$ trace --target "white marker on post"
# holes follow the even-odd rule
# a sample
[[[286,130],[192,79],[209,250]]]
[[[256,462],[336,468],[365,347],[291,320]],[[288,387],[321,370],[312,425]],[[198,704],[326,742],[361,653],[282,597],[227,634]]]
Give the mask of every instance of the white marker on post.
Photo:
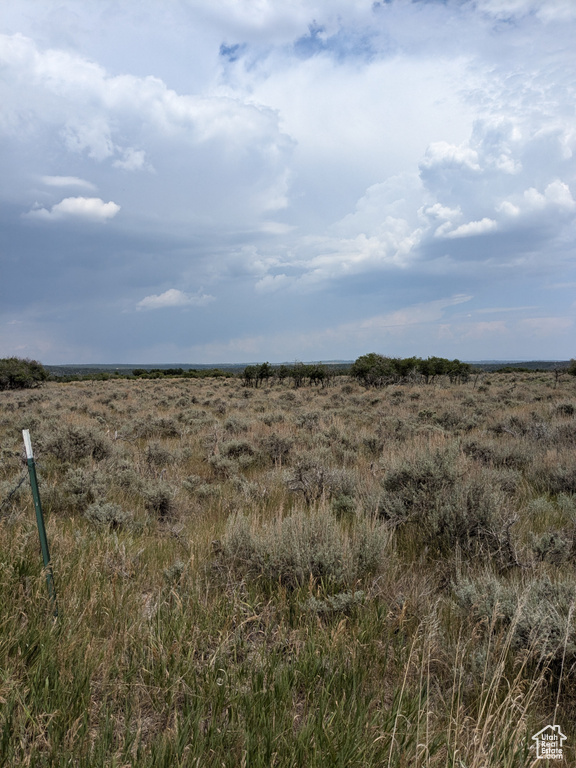
[[[26,459],[33,459],[33,454],[30,437],[29,430],[26,429],[22,431],[25,448],[26,454]]]
[[[49,595],[53,605],[54,616],[58,617],[58,610],[56,602],[56,594],[54,586],[53,576],[43,514],[41,505],[36,472],[29,430],[22,430],[33,498],[34,503],[42,553]]]

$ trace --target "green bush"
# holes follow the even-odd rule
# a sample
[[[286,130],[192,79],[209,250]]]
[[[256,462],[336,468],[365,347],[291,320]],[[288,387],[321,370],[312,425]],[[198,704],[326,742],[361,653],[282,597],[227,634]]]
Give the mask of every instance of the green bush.
[[[89,458],[99,461],[108,458],[112,452],[112,444],[106,436],[94,428],[82,426],[68,425],[62,427],[47,435],[41,442],[41,446],[44,451],[53,455],[62,461],[73,463]]]
[[[293,447],[293,441],[290,437],[285,437],[276,433],[272,433],[263,439],[260,444],[263,453],[271,459],[276,464],[280,464],[285,463]]]
[[[248,440],[232,440],[223,443],[220,447],[221,454],[227,458],[236,459],[244,456],[253,457],[255,456],[257,452],[254,446]]]
[[[89,505],[84,513],[84,517],[96,526],[108,528],[113,530],[125,527],[132,519],[132,515],[116,504],[107,502],[96,502]]]
[[[308,515],[299,511],[258,528],[254,527],[246,516],[239,514],[230,519],[222,542],[221,555],[224,563],[241,576],[256,579],[262,578],[269,583],[277,583],[289,588],[296,588],[312,582],[333,588],[353,586],[360,579],[377,572],[383,564],[388,542],[388,534],[383,526],[373,525],[364,520],[358,522],[350,536],[345,534],[339,524],[329,512],[319,511]]]
[[[483,622],[486,628],[490,627],[497,632],[502,627],[510,633],[510,643],[512,650],[526,652],[535,660],[541,660],[546,657],[559,660],[565,656],[565,664],[571,668],[576,660],[576,632],[574,607],[575,597],[575,586],[573,577],[567,577],[563,580],[553,581],[546,576],[534,578],[525,585],[517,585],[492,575],[488,575],[474,579],[463,578],[454,587],[455,600],[462,610],[474,620]]]
[[[450,452],[438,452],[406,463],[385,475],[382,483],[385,491],[378,504],[378,514],[401,533],[402,539],[412,547],[425,548],[430,556],[447,556],[457,547],[464,556],[471,558],[480,554],[488,554],[496,559],[500,566],[507,567],[518,564],[509,531],[516,519],[507,514],[506,500],[502,491],[493,487],[484,476],[465,478],[459,476],[455,456]]]
[[[158,443],[152,442],[147,446],[146,453],[146,463],[151,467],[165,466],[174,462],[174,455],[168,450]]]
[[[155,513],[160,519],[164,519],[172,513],[174,505],[173,501],[174,497],[174,493],[171,487],[167,483],[160,481],[161,482],[148,484],[143,490],[142,494],[144,498],[146,508],[151,512]]]
[[[426,514],[444,503],[454,488],[458,479],[455,454],[446,452],[437,452],[432,454],[424,455],[414,460],[404,462],[398,467],[387,472],[382,481],[385,493],[381,501],[380,512],[383,517],[397,523]]]
[[[0,390],[32,388],[40,385],[49,378],[49,373],[38,361],[12,357],[8,358],[0,359]]]
[[[543,534],[537,535],[531,532],[530,539],[531,549],[538,560],[550,562],[554,564],[559,565],[566,561],[570,556],[572,547],[572,543],[563,531],[553,530],[544,532]]]

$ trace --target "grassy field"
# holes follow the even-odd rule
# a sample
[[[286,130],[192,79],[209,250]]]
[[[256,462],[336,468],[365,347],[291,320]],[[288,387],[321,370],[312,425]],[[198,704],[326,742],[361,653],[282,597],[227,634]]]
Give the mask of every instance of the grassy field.
[[[486,374],[463,385],[438,382],[367,390],[341,376],[332,386],[292,388],[286,383],[251,390],[235,379],[75,382],[0,394],[0,765],[82,767],[287,766],[507,768],[538,765],[531,736],[548,724],[558,724],[567,737],[562,764],[575,765],[576,727],[576,380],[547,373]],[[29,483],[10,493],[26,474],[21,429],[29,429],[35,451],[58,597],[57,620],[48,599]]]

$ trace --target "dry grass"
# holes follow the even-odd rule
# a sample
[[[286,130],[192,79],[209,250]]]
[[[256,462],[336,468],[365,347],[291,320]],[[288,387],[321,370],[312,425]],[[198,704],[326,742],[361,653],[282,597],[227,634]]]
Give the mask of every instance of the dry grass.
[[[536,374],[491,374],[466,384],[407,385],[367,391],[344,378],[327,388],[244,388],[239,380],[108,381],[49,384],[39,390],[0,393],[0,588],[3,599],[0,639],[0,766],[407,766],[469,768],[536,765],[530,735],[556,721],[567,736],[565,765],[571,763],[575,743],[576,587],[576,389],[574,380]],[[38,467],[59,602],[59,620],[53,621],[42,572],[31,497],[26,483],[7,499],[24,473],[21,429],[30,429]]]

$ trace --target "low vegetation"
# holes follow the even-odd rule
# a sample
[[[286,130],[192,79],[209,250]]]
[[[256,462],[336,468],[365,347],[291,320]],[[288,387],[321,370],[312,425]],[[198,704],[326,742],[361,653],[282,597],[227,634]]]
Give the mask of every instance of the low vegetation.
[[[0,766],[103,768],[217,766],[520,768],[538,765],[530,737],[548,724],[558,723],[566,736],[564,765],[573,764],[576,735],[576,379],[547,372],[474,373],[455,367],[426,372],[416,359],[408,366],[382,358],[376,382],[355,372],[312,380],[313,370],[280,376],[256,365],[254,376],[210,378],[136,377],[96,381],[48,382],[39,388],[0,391],[0,591],[2,603],[0,642]],[[29,428],[35,453],[58,598],[58,618],[54,618],[41,565],[33,505],[22,450],[21,430]]]

